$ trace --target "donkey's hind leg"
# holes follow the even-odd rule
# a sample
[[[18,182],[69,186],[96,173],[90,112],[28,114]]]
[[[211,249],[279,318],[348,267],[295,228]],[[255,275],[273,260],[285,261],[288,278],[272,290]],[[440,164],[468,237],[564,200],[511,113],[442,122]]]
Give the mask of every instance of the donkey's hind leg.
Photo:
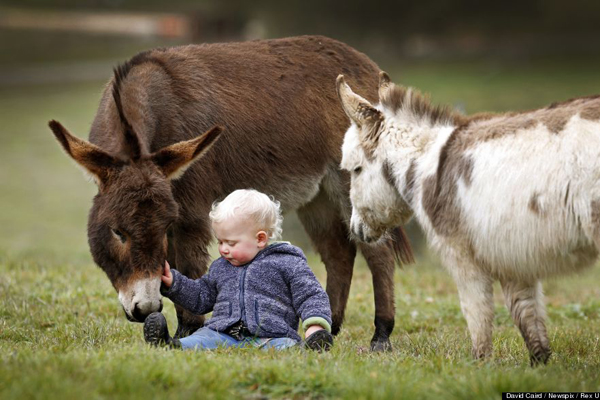
[[[545,323],[546,315],[541,282],[537,281],[532,283],[517,281],[501,281],[506,304],[512,315],[514,321],[520,330],[530,354],[531,366],[541,363],[546,363],[551,354]]]
[[[356,246],[349,239],[349,233],[337,206],[329,198],[322,189],[317,196],[309,203],[298,209],[298,216],[322,260],[325,265],[327,273],[327,279],[326,290],[330,301],[332,312],[332,334],[338,334],[344,318],[352,277],[354,261],[356,254]]]

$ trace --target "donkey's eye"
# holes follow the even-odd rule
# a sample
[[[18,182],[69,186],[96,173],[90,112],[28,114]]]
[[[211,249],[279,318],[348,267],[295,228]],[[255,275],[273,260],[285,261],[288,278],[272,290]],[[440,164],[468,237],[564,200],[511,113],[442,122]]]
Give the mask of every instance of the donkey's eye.
[[[116,229],[111,229],[112,232],[115,237],[123,243],[127,242],[126,241],[126,237],[120,230]]]
[[[362,170],[362,167],[358,166],[359,167],[355,167],[353,171],[355,174],[359,174]]]

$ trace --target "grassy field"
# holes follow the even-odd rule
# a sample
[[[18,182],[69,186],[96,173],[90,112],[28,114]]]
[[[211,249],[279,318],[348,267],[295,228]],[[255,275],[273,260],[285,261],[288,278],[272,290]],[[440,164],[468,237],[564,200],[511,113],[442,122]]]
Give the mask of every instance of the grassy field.
[[[248,350],[185,353],[149,348],[143,342],[141,325],[126,322],[108,278],[92,262],[87,249],[85,229],[86,214],[96,189],[61,151],[46,125],[49,119],[58,119],[79,136],[86,137],[104,83],[94,83],[0,88],[0,327],[0,399],[42,398],[223,398],[233,396],[244,398],[500,398],[501,391],[600,391],[600,267],[583,274],[546,283],[550,336],[554,353],[548,366],[531,369],[522,339],[514,327],[496,287],[497,308],[493,358],[482,363],[470,360],[470,342],[453,283],[435,256],[421,250],[417,264],[396,272],[396,330],[392,337],[393,353],[371,354],[367,349],[372,332],[373,307],[371,277],[362,260],[357,261],[345,325],[330,354],[315,354],[295,350],[279,353]],[[600,73],[597,60],[562,62],[546,60],[532,62],[420,63],[381,63],[394,80],[434,93],[434,101],[455,104],[468,112],[531,108],[567,98],[600,92]],[[304,245],[306,238],[296,233],[298,229],[288,223],[285,238]],[[318,258],[307,249],[311,264],[322,283],[326,277]],[[164,311],[173,329],[176,323],[173,308],[168,301]]]

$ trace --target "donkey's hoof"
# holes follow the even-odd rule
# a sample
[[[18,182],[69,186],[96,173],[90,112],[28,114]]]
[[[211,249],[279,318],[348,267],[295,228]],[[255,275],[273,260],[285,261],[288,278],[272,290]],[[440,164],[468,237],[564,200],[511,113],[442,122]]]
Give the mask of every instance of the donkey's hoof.
[[[380,340],[375,340],[371,341],[370,346],[371,351],[374,352],[391,352],[393,349],[391,343],[388,339],[384,339]]]
[[[485,360],[490,358],[492,354],[492,350],[491,346],[474,346],[472,349],[471,354],[474,360]]]
[[[341,329],[341,323],[336,322],[336,321],[335,317],[331,326],[331,333],[333,336],[337,336],[339,333]]]
[[[541,351],[534,354],[534,353],[530,354],[530,361],[531,367],[536,367],[543,364],[546,365],[551,355],[551,351],[549,350],[544,350],[546,351]]]

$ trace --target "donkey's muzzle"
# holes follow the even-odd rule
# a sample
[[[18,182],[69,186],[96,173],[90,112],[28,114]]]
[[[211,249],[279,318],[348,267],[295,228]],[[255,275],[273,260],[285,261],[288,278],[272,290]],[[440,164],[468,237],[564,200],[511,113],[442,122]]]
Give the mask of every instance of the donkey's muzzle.
[[[154,312],[160,312],[162,309],[162,297],[160,294],[160,287],[161,281],[159,277],[138,280],[125,287],[119,289],[119,300],[122,306],[128,320],[134,322],[144,322],[147,316]]]
[[[138,303],[134,305],[133,314],[134,319],[140,322],[141,322],[145,321],[146,317],[152,313],[153,312],[161,312],[163,307],[162,303],[161,301],[158,310],[154,310],[146,308],[141,308]]]
[[[373,231],[368,228],[367,229],[363,223],[358,223],[353,226],[352,231],[353,235],[359,240],[366,243],[373,243],[378,241],[381,235],[373,235]]]
[[[149,309],[140,307],[140,305],[136,303],[133,308],[131,315],[123,308],[126,318],[131,322],[137,322],[141,323],[145,321],[146,317],[153,312],[161,312],[163,308],[162,302],[160,302],[158,309],[154,310]]]

